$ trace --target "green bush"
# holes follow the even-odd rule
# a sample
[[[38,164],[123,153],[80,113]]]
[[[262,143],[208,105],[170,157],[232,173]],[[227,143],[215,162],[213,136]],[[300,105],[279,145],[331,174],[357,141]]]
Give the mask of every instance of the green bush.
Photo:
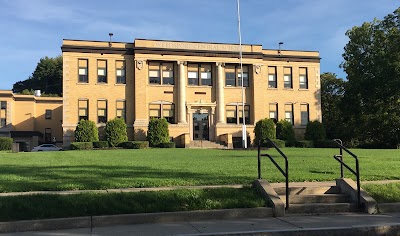
[[[271,139],[272,142],[279,148],[284,148],[285,146],[285,142],[284,140],[276,139]],[[267,145],[267,147],[271,147],[269,148],[273,147],[269,142]]]
[[[314,141],[314,146],[317,148],[336,148],[338,147],[336,143],[332,140],[318,140]]]
[[[128,141],[127,132],[127,127],[125,122],[123,118],[117,118],[107,121],[105,129],[106,140],[108,141],[109,145],[109,146],[114,147],[118,146],[119,143],[123,142]]]
[[[92,142],[99,141],[98,130],[95,123],[93,121],[85,120],[83,120],[83,119],[79,121],[75,131],[75,142]]]
[[[3,150],[10,150],[12,149],[13,139],[8,137],[0,137],[0,151]]]
[[[144,149],[149,147],[149,142],[147,141],[125,141],[127,142],[123,142],[118,145],[119,146],[125,149]]]
[[[166,142],[164,143],[160,143],[158,147],[161,148],[175,148],[175,143],[173,142]]]
[[[284,120],[280,120],[276,125],[276,138],[281,140],[285,140],[286,142],[286,146],[291,147],[291,146],[295,146],[296,139],[295,138],[295,133],[293,127],[293,126],[290,121]]]
[[[158,119],[152,118],[149,123],[148,127],[147,136],[147,140],[149,141],[149,145],[152,147],[158,147],[160,143],[165,143],[170,141],[169,138],[168,121],[164,118]]]
[[[72,142],[70,145],[70,149],[73,150],[89,150],[93,148],[93,143],[91,142]]]
[[[320,122],[316,120],[317,121],[311,121],[307,124],[305,134],[305,136],[304,136],[306,140],[310,140],[314,141],[321,140],[325,140],[326,136],[325,130],[323,124]]]
[[[307,140],[304,140],[300,141],[296,141],[295,143],[295,147],[304,148],[314,148],[314,141]]]
[[[97,142],[93,142],[93,147],[96,148],[107,148],[109,147],[109,143],[106,141],[95,141]]]
[[[259,141],[260,139],[264,144],[267,138],[271,139],[275,139],[276,137],[276,133],[275,124],[272,119],[265,118],[258,121],[257,122],[253,131],[255,134],[255,138],[254,142],[256,146],[258,145]]]

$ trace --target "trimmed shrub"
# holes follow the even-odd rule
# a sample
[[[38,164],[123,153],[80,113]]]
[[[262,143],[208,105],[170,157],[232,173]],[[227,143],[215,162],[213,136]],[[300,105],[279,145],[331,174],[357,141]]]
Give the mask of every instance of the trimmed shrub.
[[[110,147],[114,147],[118,146],[119,143],[123,142],[128,141],[127,132],[127,127],[125,122],[123,118],[117,118],[107,121],[105,129],[105,135]]]
[[[3,150],[10,150],[12,149],[13,139],[8,137],[0,137],[0,151]]]
[[[96,148],[107,148],[109,147],[109,143],[106,141],[95,141],[97,142],[93,142],[93,147]]]
[[[305,134],[304,136],[306,140],[310,140],[314,141],[321,140],[325,140],[326,136],[325,130],[323,124],[320,122],[316,120],[317,121],[311,121],[307,124]]]
[[[336,143],[332,140],[318,140],[314,141],[314,147],[319,148],[336,148],[338,147]]]
[[[295,143],[295,147],[304,148],[314,148],[314,141],[307,140],[304,140],[300,141],[296,141]]]
[[[164,143],[160,143],[158,147],[161,148],[175,148],[175,143],[173,142],[166,142]]]
[[[293,127],[293,126],[289,121],[285,120],[280,120],[276,125],[276,138],[281,140],[285,140],[286,142],[285,146],[286,145],[288,147],[295,146],[296,139],[295,138],[295,133]]]
[[[93,148],[93,143],[91,142],[72,142],[70,145],[70,149],[73,150],[89,150]]]
[[[85,120],[83,120],[83,119],[79,121],[75,131],[75,142],[92,142],[99,141],[98,130],[95,123],[93,121]]]
[[[258,146],[259,140],[262,140],[262,143],[266,143],[265,142],[267,138],[272,139],[276,139],[276,133],[275,124],[272,119],[265,118],[258,121],[257,122],[253,131],[255,134],[255,138],[254,142],[255,146]]]
[[[168,121],[164,118],[159,119],[155,118],[152,118],[149,123],[148,128],[147,135],[147,139],[149,142],[150,147],[158,147],[160,143],[165,143],[170,141],[169,138]]]
[[[149,147],[149,142],[147,141],[127,141],[119,144],[119,146],[125,149],[144,149]]]
[[[271,139],[272,142],[279,148],[284,148],[285,146],[285,142],[284,140],[276,139]],[[271,147],[269,148],[273,147],[269,142],[267,145],[267,147]]]

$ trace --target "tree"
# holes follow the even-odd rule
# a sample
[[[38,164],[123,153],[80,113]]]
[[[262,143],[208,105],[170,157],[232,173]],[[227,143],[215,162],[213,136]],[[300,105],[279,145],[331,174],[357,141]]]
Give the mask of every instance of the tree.
[[[341,104],[345,91],[344,87],[346,82],[342,78],[337,78],[336,74],[330,72],[321,74],[321,97],[322,115],[323,125],[324,125],[327,137],[331,139],[342,138],[343,134],[343,125]]]
[[[149,141],[149,145],[152,147],[157,147],[162,143],[170,142],[169,137],[168,121],[164,118],[159,119],[153,118],[152,118],[149,123],[148,127],[147,136],[147,140]]]
[[[278,139],[287,141],[285,143],[285,144],[287,147],[294,146],[295,144],[296,139],[295,138],[295,134],[292,123],[286,120],[282,120],[276,123],[276,135]]]
[[[111,147],[115,147],[116,146],[122,142],[128,141],[127,132],[127,127],[123,118],[117,118],[107,121],[105,129],[106,139]]]
[[[255,144],[258,145],[260,139],[261,141],[262,139],[262,143],[266,143],[265,142],[267,138],[271,139],[275,139],[276,137],[275,123],[274,123],[272,119],[265,118],[258,121],[256,123],[255,127],[253,131],[255,134]]]
[[[98,132],[98,130],[95,123],[93,121],[87,120],[83,120],[83,119],[79,121],[75,131],[75,141],[78,142],[92,142],[99,141]]]
[[[326,136],[323,124],[320,122],[316,120],[317,121],[311,121],[307,124],[306,129],[304,136],[305,140],[317,141],[320,140],[325,140]]]
[[[343,107],[345,111],[344,117],[348,126],[349,136],[353,135],[365,143],[382,146],[395,147],[400,143],[400,34],[400,7],[392,13],[388,15],[382,21],[375,19],[371,22],[366,22],[359,26],[354,27],[345,34],[349,37],[349,41],[345,47],[343,55],[344,60],[341,65],[349,77],[345,87],[346,91],[343,101]]]
[[[46,56],[46,57],[40,59],[35,69],[35,70],[29,78],[23,81],[16,82],[13,86],[13,93],[20,93],[25,90],[41,90],[45,94],[49,95],[50,94],[56,94],[61,97],[62,91],[63,61],[62,56],[58,56],[54,58],[50,58]]]

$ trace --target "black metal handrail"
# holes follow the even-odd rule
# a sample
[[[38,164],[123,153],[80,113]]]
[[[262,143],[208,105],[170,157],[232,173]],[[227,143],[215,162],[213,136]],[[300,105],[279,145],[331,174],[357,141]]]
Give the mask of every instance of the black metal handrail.
[[[267,138],[266,140],[272,145],[285,160],[285,171],[281,168],[277,162],[273,159],[271,155],[267,154],[261,154],[261,149],[262,143],[261,139],[258,144],[258,178],[261,179],[261,156],[267,156],[277,168],[285,178],[286,188],[286,205],[285,209],[287,210],[289,207],[289,191],[288,172],[288,159],[286,155],[269,139]]]
[[[338,145],[340,149],[340,153],[339,155],[335,155],[333,156],[341,165],[341,178],[344,178],[344,172],[343,167],[345,167],[352,173],[356,176],[357,186],[357,203],[359,208],[361,209],[361,198],[360,183],[360,179],[359,164],[358,157],[353,153],[345,147],[344,148],[342,140],[338,139],[334,139],[333,141]],[[345,151],[355,159],[356,165],[356,169],[355,171],[343,161],[343,150]]]

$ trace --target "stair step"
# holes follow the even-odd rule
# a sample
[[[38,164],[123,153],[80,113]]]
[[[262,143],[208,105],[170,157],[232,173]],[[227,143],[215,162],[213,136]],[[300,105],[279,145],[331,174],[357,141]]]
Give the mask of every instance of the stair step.
[[[321,187],[290,187],[289,190],[289,194],[292,195],[298,195],[317,194],[338,194],[341,192],[340,191],[339,187],[335,186],[325,186]],[[274,189],[278,195],[285,195],[286,191],[287,190],[283,187],[279,187],[281,188],[274,188]]]
[[[187,147],[192,148],[214,148],[225,149],[226,147],[226,146],[213,142],[206,140],[193,140],[195,141],[191,141],[189,146]]]
[[[311,204],[290,204],[288,210],[287,208],[286,213],[293,214],[318,214],[346,212],[353,212],[358,210],[356,204],[346,203],[315,203]]]
[[[349,203],[350,201],[350,197],[346,195],[342,194],[312,194],[310,195],[289,195],[289,203],[292,204],[302,204],[321,203]],[[281,194],[280,198],[281,198],[283,202],[286,202],[286,196]]]

